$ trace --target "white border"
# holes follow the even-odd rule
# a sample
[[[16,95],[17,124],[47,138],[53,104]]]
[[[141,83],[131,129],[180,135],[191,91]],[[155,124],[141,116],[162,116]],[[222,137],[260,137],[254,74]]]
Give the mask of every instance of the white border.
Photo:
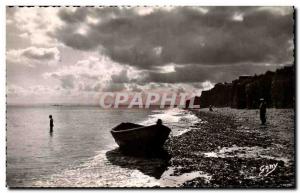
[[[240,5],[244,6],[248,5],[253,6],[259,5],[264,6],[289,6],[293,5],[298,9],[300,6],[300,0],[243,0],[203,0],[199,1],[191,0],[141,0],[103,0],[99,1],[95,0],[38,0],[40,1],[32,0],[4,0],[4,3],[0,3],[0,13],[1,17],[0,22],[1,22],[0,39],[1,44],[0,47],[0,92],[0,123],[1,127],[0,134],[0,188],[1,192],[8,192],[9,190],[5,187],[6,169],[5,164],[6,156],[5,147],[6,140],[5,131],[5,108],[5,94],[6,90],[5,85],[5,69],[6,71],[5,62],[5,41],[6,43],[5,34],[6,29],[5,26],[5,6],[8,5],[133,5],[161,5],[204,5],[208,6],[223,5],[229,6],[234,5]],[[196,190],[188,190],[191,191],[211,192],[212,190]],[[300,85],[297,80],[297,91],[299,91],[300,89]],[[299,173],[299,160],[297,166],[297,174]],[[21,192],[33,192],[33,190],[24,190]],[[57,190],[60,191],[69,192],[75,190]],[[299,98],[297,98],[298,103],[296,108],[299,109]],[[80,192],[86,192],[92,190],[80,190]],[[297,145],[297,155],[299,155],[299,148]],[[299,131],[297,131],[297,139],[299,139]],[[297,186],[299,184],[299,179],[297,175]],[[119,192],[122,190],[113,190],[113,192]],[[297,19],[297,26],[299,26],[299,19]],[[297,67],[297,72],[299,75],[299,67]],[[164,190],[151,190],[154,191],[166,191]],[[228,190],[228,192],[234,192],[234,190]],[[223,190],[213,190],[214,191],[225,191]],[[131,190],[126,190],[124,191],[128,192]],[[281,191],[279,190],[271,190],[274,191]],[[284,190],[287,191],[294,191],[292,190]],[[297,56],[299,51],[297,49]],[[297,121],[299,117],[297,114]],[[99,191],[105,191],[103,190],[96,190]],[[297,96],[299,96],[298,92],[297,92]],[[258,191],[257,189],[252,191]],[[265,191],[264,189],[259,191]]]
[[[39,0],[38,2],[35,0],[5,0],[7,5],[212,5],[210,6],[219,5],[224,5],[228,6],[233,5],[264,5],[269,6],[280,5],[282,6],[293,5],[298,1],[294,0],[253,0],[249,1],[237,0],[197,0],[199,1],[191,0],[163,0],[165,1],[157,0],[124,0],[120,1],[116,0],[103,0],[99,1],[95,0]]]

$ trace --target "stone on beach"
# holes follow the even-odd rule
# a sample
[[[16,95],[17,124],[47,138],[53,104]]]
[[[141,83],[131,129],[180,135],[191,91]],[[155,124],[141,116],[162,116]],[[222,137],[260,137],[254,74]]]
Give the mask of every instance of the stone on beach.
[[[183,187],[224,187],[228,188],[233,187],[239,188],[244,187],[256,188],[295,187],[294,169],[294,111],[291,109],[268,109],[268,120],[267,127],[260,127],[259,120],[256,110],[240,110],[228,108],[219,108],[214,112],[208,112],[208,109],[198,110],[192,111],[202,120],[195,124],[198,128],[194,128],[188,132],[173,138],[168,142],[167,147],[172,154],[172,158],[169,163],[174,169],[174,175],[180,175],[187,173],[198,171],[205,173],[212,177],[208,180],[200,177],[184,182]],[[260,175],[262,166],[276,165],[276,170],[264,177]]]

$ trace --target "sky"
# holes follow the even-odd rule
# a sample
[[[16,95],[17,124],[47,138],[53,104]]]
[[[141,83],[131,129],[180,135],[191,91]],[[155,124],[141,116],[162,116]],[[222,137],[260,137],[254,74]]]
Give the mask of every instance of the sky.
[[[293,40],[293,7],[287,7],[58,7],[22,7],[6,7],[6,54],[7,84],[7,104],[34,104],[39,103],[54,104],[97,104],[102,92],[126,92],[130,93],[143,92],[173,92],[180,93],[185,92],[200,95],[202,90],[206,90],[212,88],[214,84],[221,82],[230,82],[241,75],[251,75],[264,73],[269,70],[273,71],[286,65],[294,64],[293,51],[294,47]]]

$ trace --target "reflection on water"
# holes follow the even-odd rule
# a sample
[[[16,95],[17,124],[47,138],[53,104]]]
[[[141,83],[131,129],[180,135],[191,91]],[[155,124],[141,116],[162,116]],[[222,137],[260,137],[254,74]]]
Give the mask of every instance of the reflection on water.
[[[155,152],[153,152],[145,154],[141,154],[140,152],[132,154],[133,153],[125,153],[123,152],[118,148],[115,149],[107,152],[106,154],[107,160],[109,160],[112,164],[125,168],[134,170],[138,170],[144,174],[147,175],[154,177],[158,180],[167,168],[168,166],[168,161],[170,160],[170,156],[166,151],[162,149]]]
[[[160,117],[166,125],[172,129],[172,135],[177,135],[189,128],[195,120],[194,116],[185,111],[177,109],[172,109],[156,111],[149,109],[128,109],[106,110],[95,107],[7,107],[7,182],[10,187],[122,187],[133,187],[176,186],[182,183],[183,177],[176,177],[170,176],[173,172],[172,168],[167,168],[168,165],[169,155],[162,152],[158,154],[150,154],[145,157],[138,155],[130,155],[121,153],[118,149],[114,149],[116,145],[110,133],[110,129],[122,122],[130,122],[144,124],[148,124],[155,123]],[[52,114],[54,119],[54,132],[49,134],[49,114]]]
[[[57,174],[64,170],[74,167],[96,155],[96,151],[106,150],[114,145],[114,141],[109,131],[113,127],[123,121],[137,122],[146,119],[152,110],[129,109],[107,110],[96,107],[75,107],[71,106],[61,107],[29,107],[7,106],[7,182],[10,187],[30,186],[31,182],[37,180],[46,179],[53,174]],[[52,114],[54,121],[54,133],[49,133],[49,114]]]

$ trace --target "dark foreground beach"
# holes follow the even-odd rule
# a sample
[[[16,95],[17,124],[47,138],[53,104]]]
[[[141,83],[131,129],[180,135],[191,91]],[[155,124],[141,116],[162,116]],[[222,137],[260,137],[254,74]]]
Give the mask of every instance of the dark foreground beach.
[[[187,173],[198,171],[206,175],[185,182],[180,186],[185,187],[192,187],[213,188],[217,187],[226,188],[274,188],[278,187],[287,188],[291,188],[295,187],[294,137],[294,109],[268,109],[267,114],[267,126],[260,126],[258,110],[239,110],[228,108],[219,108],[211,112],[206,109],[192,111],[202,120],[195,124],[194,129],[169,140],[166,146],[172,157],[169,163],[174,169],[173,175],[178,176]]]

